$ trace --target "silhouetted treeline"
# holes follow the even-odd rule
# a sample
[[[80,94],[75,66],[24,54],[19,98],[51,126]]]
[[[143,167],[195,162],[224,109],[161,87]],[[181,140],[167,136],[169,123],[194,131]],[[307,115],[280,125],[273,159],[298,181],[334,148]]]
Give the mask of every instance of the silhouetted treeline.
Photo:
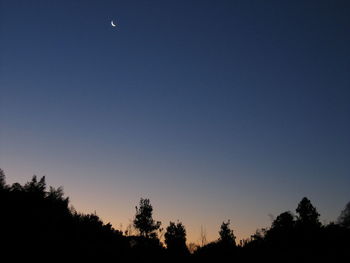
[[[296,215],[289,211],[284,212],[275,218],[270,228],[258,230],[251,238],[241,241],[237,244],[236,238],[230,224],[230,220],[224,221],[218,229],[219,238],[215,241],[189,250],[186,243],[186,229],[182,222],[171,222],[163,229],[161,222],[153,220],[153,208],[149,199],[141,199],[136,209],[135,217],[128,230],[124,232],[114,229],[111,224],[104,224],[96,214],[83,214],[76,211],[69,205],[69,198],[64,196],[62,188],[46,187],[45,176],[39,179],[35,176],[28,182],[23,185],[16,183],[7,186],[3,172],[0,168],[0,228],[1,250],[0,259],[11,258],[11,262],[22,260],[48,261],[65,260],[111,262],[125,261],[152,262],[186,261],[199,262],[205,261],[252,262],[262,261],[279,262],[342,262],[349,257],[350,245],[350,201],[335,222],[324,225],[319,220],[320,215],[309,199],[304,197],[296,207]]]

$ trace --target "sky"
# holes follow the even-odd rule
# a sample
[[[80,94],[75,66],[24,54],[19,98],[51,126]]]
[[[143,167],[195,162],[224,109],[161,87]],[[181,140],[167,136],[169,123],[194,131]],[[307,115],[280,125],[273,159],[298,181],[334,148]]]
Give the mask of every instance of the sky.
[[[107,223],[124,230],[135,214],[135,208],[141,197],[150,198],[156,220],[162,221],[164,228],[172,221],[180,220],[186,227],[189,242],[198,242],[201,228],[205,229],[208,241],[217,239],[220,224],[229,219],[237,239],[249,237],[258,228],[270,226],[272,218],[287,210],[294,212],[300,200],[306,195],[320,212],[322,222],[335,221],[350,197],[350,1],[214,1],[166,0],[162,1],[60,0],[0,0],[0,166],[5,172],[8,183],[29,181],[33,174],[46,177],[48,185],[62,186],[76,209],[85,213],[96,212]],[[112,19],[118,27],[110,26]]]

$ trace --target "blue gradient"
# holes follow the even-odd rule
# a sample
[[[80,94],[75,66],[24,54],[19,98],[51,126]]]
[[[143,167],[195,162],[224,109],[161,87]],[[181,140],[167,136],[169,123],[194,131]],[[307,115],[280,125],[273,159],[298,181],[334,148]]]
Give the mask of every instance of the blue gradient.
[[[0,165],[5,171],[9,182],[28,180],[32,174],[47,175],[48,184],[63,185],[77,208],[86,211],[96,211],[117,227],[134,216],[134,207],[141,196],[150,197],[162,222],[179,219],[187,226],[191,241],[197,241],[201,225],[206,227],[209,239],[215,239],[222,220],[230,219],[238,237],[248,237],[256,228],[270,225],[268,214],[277,215],[286,210],[294,210],[303,196],[308,196],[326,221],[335,220],[350,197],[350,1],[48,1],[0,0]],[[118,28],[111,27],[110,20],[116,21]]]

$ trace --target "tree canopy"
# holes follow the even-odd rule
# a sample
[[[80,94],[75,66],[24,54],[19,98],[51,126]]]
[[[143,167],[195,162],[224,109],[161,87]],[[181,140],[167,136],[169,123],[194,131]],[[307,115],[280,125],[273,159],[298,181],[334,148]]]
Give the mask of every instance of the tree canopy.
[[[298,214],[298,218],[297,216],[298,223],[299,223],[306,226],[318,226],[320,225],[319,218],[320,214],[318,213],[316,208],[312,205],[311,201],[306,197],[304,197],[297,206],[296,211]]]
[[[345,207],[342,211],[338,219],[338,223],[342,226],[350,229],[350,202],[348,202]]]
[[[234,231],[230,229],[230,220],[226,221],[228,222],[223,222],[220,227],[219,236],[219,241],[224,244],[235,246],[236,244],[235,240],[236,238],[233,232]]]
[[[184,254],[188,253],[188,249],[186,245],[186,232],[185,227],[181,222],[173,223],[175,222],[170,222],[168,227],[166,228],[166,232],[164,236],[165,238],[165,243],[167,247],[171,252],[180,254]]]
[[[142,236],[147,237],[158,237],[156,232],[159,228],[160,230],[161,222],[159,221],[155,221],[153,218],[153,208],[151,204],[149,199],[145,198],[146,199],[142,198],[141,197],[138,208],[136,205],[136,214],[133,223],[134,223],[134,227],[139,231]]]

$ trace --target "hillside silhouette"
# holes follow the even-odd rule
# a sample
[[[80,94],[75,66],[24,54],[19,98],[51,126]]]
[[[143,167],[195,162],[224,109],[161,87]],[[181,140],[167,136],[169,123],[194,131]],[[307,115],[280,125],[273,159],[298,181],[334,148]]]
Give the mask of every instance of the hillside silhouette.
[[[237,243],[230,221],[223,221],[218,230],[218,239],[207,244],[187,246],[186,229],[182,222],[171,222],[165,226],[153,219],[153,208],[149,199],[141,198],[136,210],[134,219],[128,230],[124,232],[114,229],[110,223],[105,224],[96,214],[86,214],[80,213],[70,206],[69,198],[64,196],[62,188],[47,187],[45,177],[38,178],[34,175],[31,180],[23,185],[16,183],[9,186],[6,182],[4,173],[0,168],[0,222],[1,254],[2,259],[9,257],[11,262],[22,260],[47,261],[61,261],[74,260],[80,262],[85,261],[108,262],[168,262],[172,261],[201,262],[207,261],[220,262],[258,262],[262,261],[277,262],[342,262],[349,257],[350,245],[350,201],[345,207],[337,221],[327,224],[322,224],[319,219],[320,215],[309,199],[305,196],[296,207],[296,215],[290,211],[284,212],[277,216],[269,228],[259,230],[249,238]],[[161,241],[160,235],[165,238]]]

